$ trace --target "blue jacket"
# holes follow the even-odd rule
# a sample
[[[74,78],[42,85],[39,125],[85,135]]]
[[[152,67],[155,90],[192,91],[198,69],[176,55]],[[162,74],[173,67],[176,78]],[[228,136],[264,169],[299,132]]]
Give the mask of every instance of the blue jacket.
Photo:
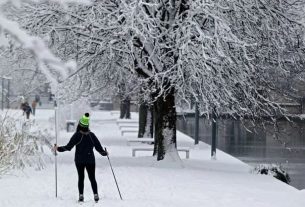
[[[95,134],[90,131],[86,132],[80,131],[78,131],[74,133],[67,145],[58,147],[57,150],[60,152],[69,151],[75,146],[76,146],[75,155],[75,163],[88,164],[94,164],[95,162],[95,158],[93,150],[94,147],[102,156],[107,156],[107,152],[102,148],[101,144],[95,135]]]

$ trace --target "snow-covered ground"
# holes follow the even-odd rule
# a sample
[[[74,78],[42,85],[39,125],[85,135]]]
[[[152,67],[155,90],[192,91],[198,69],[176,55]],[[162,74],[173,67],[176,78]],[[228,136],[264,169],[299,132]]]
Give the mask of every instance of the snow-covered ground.
[[[103,146],[107,147],[124,201],[120,200],[107,158],[102,157],[95,153],[97,166],[96,174],[101,200],[95,205],[88,177],[85,178],[85,202],[82,206],[130,207],[212,207],[305,207],[305,191],[300,191],[269,176],[253,174],[249,166],[234,158],[220,151],[217,151],[217,160],[210,160],[210,147],[203,143],[194,148],[192,140],[182,133],[178,132],[178,145],[190,147],[190,159],[185,159],[185,154],[181,153],[182,162],[172,163],[158,162],[150,156],[151,152],[139,153],[136,158],[131,156],[131,146],[127,145],[126,137],[135,137],[136,135],[128,134],[121,136],[119,129],[115,122],[118,115],[111,115],[110,112],[94,111],[91,114],[90,128],[99,138]],[[44,170],[39,171],[29,168],[21,172],[13,172],[0,179],[0,207],[16,207],[77,206],[78,191],[77,186],[77,174],[73,159],[75,151],[60,153],[57,158],[58,162],[58,197],[55,199],[55,180],[54,157],[46,146],[46,166]],[[49,117],[53,116],[54,110],[37,110],[35,124],[41,127],[50,127]],[[72,134],[61,131],[58,145],[65,145]],[[136,145],[146,145],[144,144],[132,144]],[[136,120],[136,115],[132,114]]]

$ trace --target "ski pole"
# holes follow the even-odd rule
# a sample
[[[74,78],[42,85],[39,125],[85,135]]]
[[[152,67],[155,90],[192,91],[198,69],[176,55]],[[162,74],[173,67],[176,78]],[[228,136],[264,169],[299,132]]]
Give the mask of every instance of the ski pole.
[[[57,199],[57,155],[56,148],[54,152],[55,158],[55,195]],[[54,148],[55,147],[58,145],[54,144]]]
[[[55,195],[57,199],[57,154],[56,149],[54,154],[55,156]],[[55,139],[56,143],[55,146],[57,146],[58,129],[57,122],[57,107],[55,107],[55,137],[56,141]]]
[[[107,156],[109,163],[109,164],[111,168],[112,173],[117,187],[121,200],[123,200],[121,195],[117,181],[112,167],[108,154],[106,147],[105,150],[107,152]]]

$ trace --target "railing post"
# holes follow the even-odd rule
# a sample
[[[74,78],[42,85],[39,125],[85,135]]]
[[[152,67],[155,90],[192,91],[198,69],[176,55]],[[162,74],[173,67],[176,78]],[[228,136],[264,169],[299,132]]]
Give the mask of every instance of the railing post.
[[[216,159],[216,151],[217,135],[217,127],[216,116],[215,109],[213,109],[212,114],[212,138],[211,153],[211,157],[214,159]]]
[[[199,109],[198,102],[196,102],[195,105],[195,144],[196,146],[199,142]]]

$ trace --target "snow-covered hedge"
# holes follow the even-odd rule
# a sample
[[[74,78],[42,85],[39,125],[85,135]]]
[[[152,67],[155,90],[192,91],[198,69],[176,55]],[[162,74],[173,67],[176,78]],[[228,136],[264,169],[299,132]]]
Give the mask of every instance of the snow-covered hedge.
[[[5,115],[0,117],[0,175],[5,173],[12,169],[22,169],[27,166],[31,166],[37,169],[43,168],[44,164],[41,158],[42,152],[40,149],[41,143],[41,132],[34,132],[29,133],[29,129],[32,123],[31,121],[25,121],[9,116]]]
[[[269,165],[265,164],[263,164],[255,167],[254,172],[261,174],[268,175],[270,175],[288,184],[291,182],[290,177],[286,170],[282,167],[284,166],[273,164]]]

